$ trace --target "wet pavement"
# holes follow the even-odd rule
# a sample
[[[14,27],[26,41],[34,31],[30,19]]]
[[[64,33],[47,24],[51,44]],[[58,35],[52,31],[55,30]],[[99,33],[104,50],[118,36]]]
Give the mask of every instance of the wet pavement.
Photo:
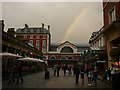
[[[85,76],[84,84],[81,83],[81,78],[79,78],[79,83],[77,84],[75,83],[75,79],[74,75],[69,76],[69,75],[64,76],[63,73],[62,69],[61,71],[60,69],[60,73],[59,77],[55,76],[53,76],[53,71],[52,69],[48,70],[50,71],[50,79],[45,79],[44,76],[45,71],[44,73],[44,71],[42,72],[32,74],[28,75],[27,75],[23,77],[24,81],[22,84],[20,81],[18,85],[15,85],[15,83],[10,83],[9,85],[7,80],[2,82],[2,88],[112,88],[112,86],[111,85],[100,80],[97,80],[97,86],[91,85],[93,86],[88,86],[88,83],[86,75]]]

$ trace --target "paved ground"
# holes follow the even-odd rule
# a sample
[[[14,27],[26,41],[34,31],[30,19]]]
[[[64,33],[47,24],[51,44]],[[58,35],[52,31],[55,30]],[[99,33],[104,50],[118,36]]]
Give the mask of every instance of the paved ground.
[[[44,72],[35,73],[30,75],[25,76],[23,77],[24,79],[23,85],[22,83],[20,83],[17,85],[14,84],[16,83],[7,84],[8,81],[3,81],[2,85],[3,87],[1,88],[112,88],[111,85],[108,84],[99,80],[98,79],[98,83],[97,87],[93,86],[89,87],[88,84],[86,76],[85,79],[84,85],[82,84],[81,83],[79,78],[79,82],[77,85],[75,82],[75,77],[73,75],[69,76],[68,75],[64,76],[63,77],[63,73],[62,69],[60,72],[60,76],[59,77],[55,76],[54,78],[52,68],[50,71],[50,79],[44,79]]]

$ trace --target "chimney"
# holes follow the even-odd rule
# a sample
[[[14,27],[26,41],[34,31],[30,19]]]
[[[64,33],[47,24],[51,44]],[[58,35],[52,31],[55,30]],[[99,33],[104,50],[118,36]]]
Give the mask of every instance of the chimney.
[[[28,28],[29,27],[26,23],[25,26],[25,28]]]
[[[12,36],[14,37],[15,33],[14,28],[8,28],[8,29],[7,33]]]
[[[48,30],[50,30],[50,25],[48,25]]]
[[[42,23],[42,28],[44,28],[44,23]]]
[[[0,30],[4,30],[4,20],[0,20]]]

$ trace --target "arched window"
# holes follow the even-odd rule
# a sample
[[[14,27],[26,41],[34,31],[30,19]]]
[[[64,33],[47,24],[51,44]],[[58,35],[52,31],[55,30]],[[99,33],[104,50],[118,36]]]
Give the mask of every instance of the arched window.
[[[61,53],[73,53],[73,49],[70,47],[64,47],[61,49]]]
[[[69,57],[68,60],[73,60],[73,57]]]
[[[61,57],[61,60],[66,60],[66,58],[65,57]]]
[[[55,60],[55,57],[51,57],[50,59]]]

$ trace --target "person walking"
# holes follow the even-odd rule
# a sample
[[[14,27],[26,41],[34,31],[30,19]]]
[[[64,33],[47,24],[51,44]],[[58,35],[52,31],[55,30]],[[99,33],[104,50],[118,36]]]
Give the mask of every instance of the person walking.
[[[15,66],[11,67],[9,69],[9,75],[10,75],[8,84],[12,82],[14,83],[15,79],[14,81],[15,75]]]
[[[97,67],[95,67],[93,73],[93,81],[95,86],[97,86],[97,82],[98,72]]]
[[[73,67],[73,76],[75,76],[75,64]]]
[[[81,73],[82,84],[84,84],[84,68],[83,70],[82,68]]]
[[[86,76],[88,76],[89,70],[88,66],[86,69]]]
[[[118,74],[116,76],[116,85],[115,83],[116,87],[115,85],[115,90],[120,90],[120,72],[118,72]]]
[[[75,73],[76,85],[78,82],[79,78],[80,70],[78,65],[76,65],[75,69]]]
[[[116,76],[118,72],[118,69],[114,66],[116,65],[112,64],[110,70],[111,71],[112,83],[113,90],[115,90],[116,86],[115,88],[116,84],[115,85],[116,82]]]
[[[72,74],[71,67],[70,65],[68,71],[69,69],[69,76]]]
[[[44,70],[47,71],[48,69],[48,67],[46,63],[44,66]]]
[[[59,77],[59,73],[60,67],[61,66],[57,65],[57,77]]]
[[[92,70],[89,70],[88,75],[88,86],[91,86],[92,85],[92,81],[93,75]]]
[[[17,68],[17,79],[16,86],[18,84],[19,80],[20,79],[21,79],[21,83],[23,83],[23,79],[22,72],[22,67],[20,63],[18,63]]]
[[[53,69],[54,71],[54,76],[56,76],[56,73],[57,69],[55,65]]]
[[[66,64],[64,67],[64,77],[66,74],[66,70],[67,72],[68,67]]]

